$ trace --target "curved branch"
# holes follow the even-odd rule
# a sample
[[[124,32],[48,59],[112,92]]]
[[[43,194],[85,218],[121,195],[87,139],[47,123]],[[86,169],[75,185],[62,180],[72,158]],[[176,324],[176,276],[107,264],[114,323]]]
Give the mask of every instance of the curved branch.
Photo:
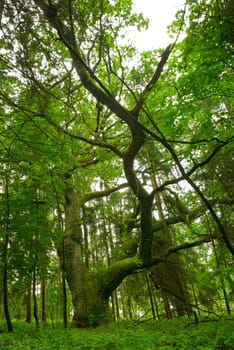
[[[126,188],[128,187],[128,183],[124,183],[112,188],[110,188],[100,191],[98,191],[87,193],[83,196],[80,200],[81,205],[83,205],[87,202],[93,199],[101,198],[107,196],[111,195],[112,193],[116,192],[121,189]]]
[[[42,11],[45,17],[51,26],[56,29],[61,41],[68,49],[74,65],[83,85],[98,101],[104,105],[123,121],[128,125],[132,135],[132,139],[126,153],[133,158],[138,152],[144,143],[145,137],[143,129],[138,123],[134,115],[120,104],[112,95],[108,90],[91,70],[84,61],[81,53],[77,45],[74,31],[66,26],[64,24],[59,17],[56,6],[48,5],[42,0],[34,0],[34,2]]]
[[[207,207],[203,204],[187,212],[181,213],[172,217],[166,218],[164,219],[166,226],[168,226],[173,225],[177,223],[187,223],[192,221],[199,217],[205,213],[207,209]],[[164,224],[163,220],[158,220],[154,223],[153,228],[153,232],[159,231],[163,229],[164,225]],[[214,200],[210,202],[213,204],[216,202]]]
[[[202,237],[195,241],[191,242],[186,242],[174,247],[170,247],[166,250],[165,255],[166,258],[172,254],[177,252],[183,250],[197,246],[198,246],[204,243],[208,243],[212,241],[212,239],[217,238],[217,237],[209,235],[202,235]]]
[[[151,267],[156,265],[161,262],[165,262],[170,255],[179,251],[191,248],[206,243],[210,242],[214,237],[205,235],[195,241],[183,243],[177,246],[168,248],[164,253],[157,257],[155,257],[147,264],[137,255],[131,258],[127,258],[116,262],[112,264],[103,270],[97,273],[96,277],[97,277],[99,281],[101,286],[100,291],[104,297],[108,298],[114,290],[118,287],[125,277],[131,274],[138,273],[148,269]]]
[[[190,242],[185,242],[177,246],[171,247],[170,247],[164,252],[159,256],[152,259],[152,265],[149,267],[151,267],[161,262],[165,262],[170,255],[177,252],[194,247],[198,246],[204,243],[208,243],[212,241],[212,239],[217,238],[217,237],[209,235],[202,235],[198,240]]]
[[[97,273],[97,277],[101,286],[100,291],[103,295],[104,297],[108,298],[114,290],[118,287],[125,277],[134,273],[144,270],[146,267],[141,259],[140,259],[136,256],[133,257],[124,259],[116,262],[112,264],[103,270]]]

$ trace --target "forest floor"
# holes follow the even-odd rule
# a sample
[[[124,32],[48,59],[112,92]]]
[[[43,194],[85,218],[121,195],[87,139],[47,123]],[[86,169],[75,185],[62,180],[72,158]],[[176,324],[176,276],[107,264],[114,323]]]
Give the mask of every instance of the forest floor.
[[[151,320],[145,321],[140,320],[136,321],[123,321],[94,329],[77,329],[71,328],[63,329],[61,325],[54,325],[48,324],[36,329],[34,324],[29,324],[17,321],[13,323],[14,329],[14,333],[7,333],[4,323],[0,323],[0,349],[30,350],[34,349],[47,350],[119,350],[172,350],[176,349],[181,350],[187,350],[191,349],[196,350],[234,350],[234,317],[218,318],[216,317],[210,318],[205,317],[200,319],[198,324],[196,324],[194,318],[188,319],[179,318],[170,320],[155,321]]]

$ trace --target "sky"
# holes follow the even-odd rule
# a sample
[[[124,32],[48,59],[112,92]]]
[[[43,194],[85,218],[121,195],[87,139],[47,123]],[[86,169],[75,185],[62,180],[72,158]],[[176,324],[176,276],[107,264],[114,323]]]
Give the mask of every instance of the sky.
[[[137,32],[135,35],[134,42],[140,50],[149,50],[161,47],[165,47],[171,42],[167,34],[167,26],[173,21],[175,14],[178,10],[182,9],[185,2],[185,0],[133,0],[134,6],[134,10],[137,12],[142,12],[150,21],[149,28],[147,31]]]

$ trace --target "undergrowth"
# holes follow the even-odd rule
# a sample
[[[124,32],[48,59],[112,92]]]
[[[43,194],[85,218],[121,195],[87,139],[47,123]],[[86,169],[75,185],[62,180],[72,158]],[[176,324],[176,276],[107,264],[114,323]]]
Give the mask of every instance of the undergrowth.
[[[48,324],[38,329],[32,324],[31,325],[21,322],[14,322],[14,333],[7,333],[4,324],[0,325],[1,332],[0,337],[0,349],[30,350],[35,349],[48,350],[52,349],[61,350],[144,350],[172,350],[176,349],[181,350],[234,350],[234,318],[230,318],[216,320],[208,319],[201,320],[197,325],[193,319],[172,319],[172,320],[136,322],[124,321],[93,329],[74,329],[72,328],[64,329],[59,325],[54,328]]]

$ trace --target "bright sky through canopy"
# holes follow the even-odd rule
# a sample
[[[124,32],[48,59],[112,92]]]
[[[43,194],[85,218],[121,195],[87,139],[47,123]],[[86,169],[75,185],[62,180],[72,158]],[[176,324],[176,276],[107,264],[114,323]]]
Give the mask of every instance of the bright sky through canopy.
[[[137,32],[135,36],[134,41],[136,45],[141,51],[155,49],[160,47],[162,48],[167,46],[170,42],[167,32],[167,27],[173,20],[177,11],[182,9],[184,5],[185,1],[183,0],[133,0],[134,7],[133,8],[137,13],[142,12],[144,16],[150,20],[149,27],[147,31]]]

